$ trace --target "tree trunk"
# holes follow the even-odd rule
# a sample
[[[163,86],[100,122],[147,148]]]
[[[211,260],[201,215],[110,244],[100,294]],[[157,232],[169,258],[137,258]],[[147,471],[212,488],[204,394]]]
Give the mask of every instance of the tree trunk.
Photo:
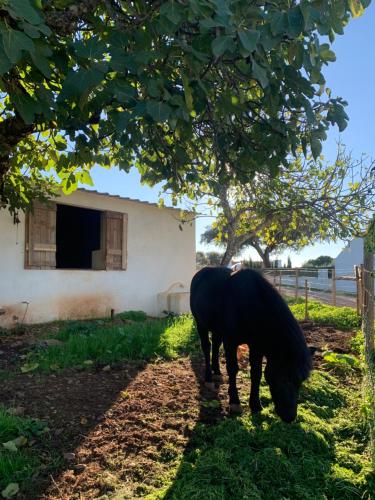
[[[266,248],[263,255],[262,259],[263,263],[263,267],[266,268],[270,268],[271,266],[270,254],[271,252],[269,248]]]
[[[262,267],[265,268],[269,268],[271,267],[271,263],[270,258],[271,248],[267,247],[263,250],[259,243],[255,241],[251,242],[251,246],[255,249],[262,260]]]

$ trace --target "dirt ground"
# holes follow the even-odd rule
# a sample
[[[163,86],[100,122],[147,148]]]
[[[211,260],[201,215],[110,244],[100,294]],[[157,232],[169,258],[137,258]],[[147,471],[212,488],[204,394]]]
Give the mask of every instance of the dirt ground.
[[[227,416],[227,386],[225,382],[217,387],[217,392],[210,391],[202,385],[202,359],[183,358],[175,361],[150,364],[132,362],[106,368],[98,365],[95,370],[78,371],[73,370],[50,375],[14,373],[12,377],[3,379],[0,385],[0,402],[6,406],[17,408],[20,413],[47,421],[50,429],[48,444],[40,445],[39,453],[46,466],[33,479],[27,492],[18,498],[59,500],[78,499],[135,498],[144,496],[150,488],[160,486],[160,478],[168,475],[177,456],[183,452],[196,425],[200,422],[212,423]],[[329,349],[338,352],[348,352],[351,334],[304,321],[302,325],[309,345],[314,345],[322,351]],[[0,370],[14,371],[24,355],[36,341],[34,333],[29,332],[15,337],[0,337]],[[238,376],[240,392],[248,394],[249,378]],[[240,349],[239,354],[242,369],[247,365],[245,349]],[[54,462],[53,473],[49,467],[52,458]],[[322,359],[319,351],[315,363]]]

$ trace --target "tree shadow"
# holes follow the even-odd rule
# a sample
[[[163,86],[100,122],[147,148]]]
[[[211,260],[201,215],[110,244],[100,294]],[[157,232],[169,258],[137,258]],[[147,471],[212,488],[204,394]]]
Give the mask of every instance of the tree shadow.
[[[31,454],[37,455],[41,465],[37,474],[32,477],[28,484],[22,485],[22,494],[26,499],[43,498],[45,494],[55,494],[56,498],[66,498],[59,490],[55,480],[65,471],[70,470],[72,475],[82,473],[82,457],[77,455],[77,450],[89,435],[94,433],[103,423],[119,400],[126,400],[128,387],[148,365],[144,360],[112,363],[111,366],[97,363],[86,368],[67,369],[51,373],[20,373],[20,366],[13,365],[9,376],[0,382],[0,403],[6,408],[12,408],[19,415],[44,421],[49,429],[47,433],[32,440]],[[23,341],[22,349],[26,350],[27,344]],[[17,356],[18,365],[23,356]]]
[[[317,498],[336,498],[351,499],[363,493],[356,489],[351,477],[342,476],[339,481],[332,472],[335,456],[334,434],[329,423],[321,425],[317,419],[332,417],[334,412],[346,405],[345,401],[328,388],[316,387],[302,392],[300,410],[302,417],[292,424],[286,424],[274,417],[272,403],[268,395],[263,394],[262,402],[265,407],[265,412],[253,416],[247,411],[240,417],[229,417],[220,400],[214,412],[208,413],[206,402],[209,395],[202,382],[202,367],[199,359],[192,359],[192,367],[200,387],[201,403],[199,420],[192,432],[176,476],[163,498],[177,500],[205,498],[211,500],[244,499]],[[226,400],[226,390],[220,391]]]

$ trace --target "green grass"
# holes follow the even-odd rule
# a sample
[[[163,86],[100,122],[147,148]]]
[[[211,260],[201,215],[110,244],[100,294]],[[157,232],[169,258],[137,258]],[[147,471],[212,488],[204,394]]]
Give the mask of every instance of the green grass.
[[[375,480],[371,472],[371,462],[368,447],[368,425],[364,417],[361,381],[358,372],[351,370],[332,373],[316,370],[301,392],[298,420],[292,424],[284,424],[274,413],[268,388],[262,384],[262,402],[265,409],[262,415],[252,418],[247,412],[242,417],[222,419],[214,425],[197,424],[193,430],[184,454],[169,449],[160,451],[160,462],[171,464],[167,474],[152,481],[156,490],[145,484],[144,493],[148,499],[161,499],[192,500],[202,498],[216,500],[259,499],[265,500],[282,499],[375,499]],[[30,353],[24,364],[46,372],[71,367],[89,367],[94,364],[109,364],[124,360],[152,360],[157,358],[172,359],[182,355],[194,353],[198,349],[197,336],[191,316],[160,320],[145,319],[143,313],[134,312],[121,315],[121,319],[133,320],[117,326],[106,320],[67,322],[53,336],[64,343]],[[40,465],[38,458],[26,447],[16,452],[0,451],[0,486],[4,487],[11,482],[25,483]],[[310,301],[309,312],[312,321],[345,330],[358,329],[359,319],[351,308],[338,308]],[[3,411],[0,414],[0,443],[35,431],[33,421],[12,416]],[[304,304],[298,303],[290,306],[297,319],[304,319]],[[243,405],[247,405],[248,383],[241,397]],[[360,338],[354,346],[359,350]],[[221,403],[215,401],[214,409]],[[248,374],[242,372],[242,376],[248,378]]]
[[[120,313],[115,317],[117,317],[123,320],[139,321],[143,321],[147,320],[147,316],[145,312],[141,311],[135,311],[131,310],[129,311],[125,311],[121,313]]]
[[[344,331],[353,331],[358,329],[361,323],[361,319],[357,314],[355,310],[349,307],[335,307],[315,301],[309,301],[308,306],[308,315],[310,320],[323,325],[328,325]],[[305,307],[304,303],[294,303],[290,302],[289,305],[290,309],[298,320],[303,320],[305,316]]]
[[[34,439],[43,434],[46,426],[43,422],[12,415],[0,407],[0,493],[10,483],[15,483],[24,484],[35,472],[41,464],[39,459],[35,451],[29,447],[29,439]],[[28,439],[24,447],[19,447],[16,452],[4,448],[3,444],[13,440],[22,436]]]
[[[160,489],[149,494],[146,498],[153,499],[197,500],[201,498],[216,500],[257,499],[268,500],[291,499],[369,499],[375,496],[375,482],[371,472],[370,458],[367,451],[367,428],[359,412],[361,400],[360,380],[342,379],[317,370],[302,390],[298,421],[292,424],[284,424],[274,413],[268,390],[265,386],[261,387],[264,407],[263,415],[252,418],[249,414],[236,418],[225,419],[214,425],[197,424],[184,455],[180,459],[173,478]],[[242,394],[244,400],[247,394]]]
[[[30,353],[23,369],[47,371],[79,366],[88,367],[94,364],[109,364],[118,362],[122,360],[150,360],[159,357],[166,359],[171,359],[195,349],[197,341],[192,318],[186,315],[172,320],[148,320],[144,321],[136,320],[130,324],[110,326],[89,322],[78,322],[68,325],[59,332],[56,338],[62,341],[63,345],[51,346],[44,350]]]

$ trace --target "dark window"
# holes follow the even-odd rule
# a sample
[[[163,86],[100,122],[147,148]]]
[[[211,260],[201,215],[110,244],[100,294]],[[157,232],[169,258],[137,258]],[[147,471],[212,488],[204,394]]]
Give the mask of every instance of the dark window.
[[[81,269],[92,269],[92,252],[100,249],[101,233],[101,211],[58,204],[56,216],[56,268]]]

